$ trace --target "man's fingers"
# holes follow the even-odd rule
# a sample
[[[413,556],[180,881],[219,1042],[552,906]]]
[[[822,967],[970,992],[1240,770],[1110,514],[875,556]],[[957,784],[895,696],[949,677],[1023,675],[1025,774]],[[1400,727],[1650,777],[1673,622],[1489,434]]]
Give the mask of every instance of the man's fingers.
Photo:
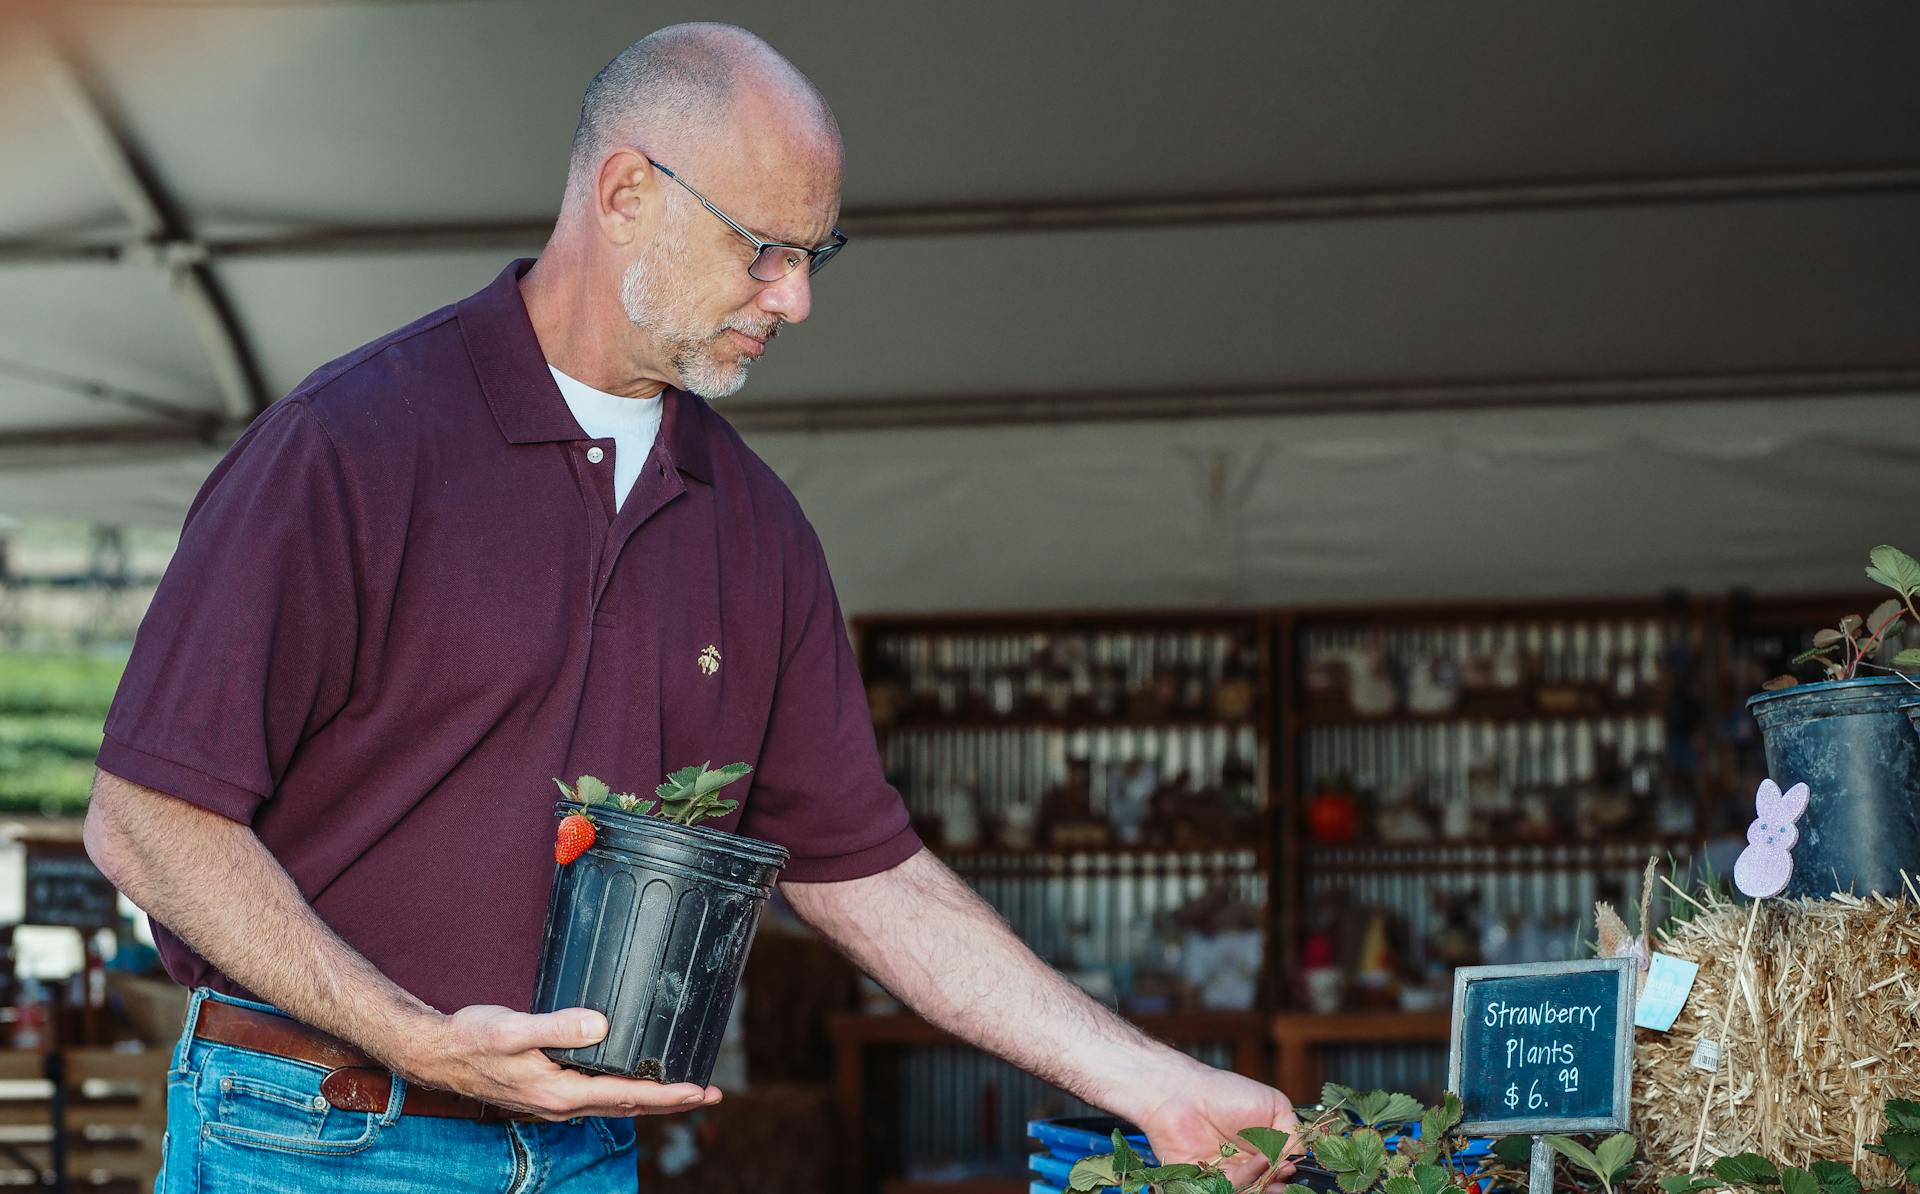
[[[502,1051],[516,1052],[537,1048],[575,1048],[593,1045],[604,1038],[609,1028],[603,1014],[587,1009],[574,1008],[549,1013],[516,1015],[504,1027],[502,1044],[507,1047]]]
[[[626,1116],[680,1112],[717,1102],[721,1096],[717,1089],[689,1083],[663,1084],[651,1081],[565,1071],[549,1087],[552,1096],[569,1115],[600,1114]],[[587,1108],[608,1109],[588,1112]]]

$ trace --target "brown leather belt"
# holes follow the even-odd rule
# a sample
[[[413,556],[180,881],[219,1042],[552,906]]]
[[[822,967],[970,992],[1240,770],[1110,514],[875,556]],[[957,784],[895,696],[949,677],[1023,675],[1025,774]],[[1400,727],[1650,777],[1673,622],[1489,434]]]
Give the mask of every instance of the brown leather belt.
[[[393,1077],[389,1070],[362,1050],[311,1026],[284,1016],[208,999],[201,1002],[194,1035],[199,1039],[255,1051],[323,1067],[329,1071],[321,1081],[321,1093],[336,1109],[379,1114],[388,1111]],[[532,1115],[508,1111],[463,1095],[410,1084],[406,1085],[401,1113],[487,1121],[534,1120]]]

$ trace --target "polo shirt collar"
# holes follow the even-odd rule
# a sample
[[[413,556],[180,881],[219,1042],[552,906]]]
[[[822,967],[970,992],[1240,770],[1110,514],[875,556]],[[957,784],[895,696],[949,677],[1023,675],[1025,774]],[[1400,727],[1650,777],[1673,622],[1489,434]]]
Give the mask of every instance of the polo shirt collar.
[[[519,290],[518,281],[533,265],[534,259],[516,259],[486,288],[455,305],[465,344],[494,419],[506,441],[516,444],[577,441],[586,438],[553,380]],[[712,481],[708,444],[708,420],[716,418],[702,399],[671,387],[663,391],[662,436],[677,468],[704,481]]]

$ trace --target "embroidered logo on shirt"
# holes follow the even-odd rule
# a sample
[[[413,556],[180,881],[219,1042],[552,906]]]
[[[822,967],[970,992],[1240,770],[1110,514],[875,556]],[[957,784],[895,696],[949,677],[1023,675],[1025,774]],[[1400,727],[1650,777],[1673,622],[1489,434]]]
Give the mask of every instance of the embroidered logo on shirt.
[[[703,674],[710,676],[716,675],[720,667],[721,656],[715,645],[709,644],[700,654],[698,658],[698,665]]]

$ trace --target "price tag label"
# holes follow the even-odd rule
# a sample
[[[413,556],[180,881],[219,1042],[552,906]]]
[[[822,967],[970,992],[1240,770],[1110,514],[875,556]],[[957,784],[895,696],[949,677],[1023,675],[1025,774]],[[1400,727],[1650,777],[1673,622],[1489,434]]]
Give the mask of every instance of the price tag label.
[[[1705,1037],[1698,1039],[1689,1063],[1695,1068],[1708,1072],[1717,1072],[1721,1064],[1722,1051],[1719,1043],[1715,1040]]]
[[[1634,1020],[1635,1026],[1663,1032],[1669,1031],[1688,998],[1698,972],[1698,964],[1655,952],[1652,957],[1647,979],[1640,993]]]
[[[1462,1097],[1466,1131],[1493,1135],[1622,1130],[1628,1122],[1637,964],[1629,958],[1522,966],[1463,968],[1456,971],[1452,1046],[1449,1061],[1449,1087]]]

